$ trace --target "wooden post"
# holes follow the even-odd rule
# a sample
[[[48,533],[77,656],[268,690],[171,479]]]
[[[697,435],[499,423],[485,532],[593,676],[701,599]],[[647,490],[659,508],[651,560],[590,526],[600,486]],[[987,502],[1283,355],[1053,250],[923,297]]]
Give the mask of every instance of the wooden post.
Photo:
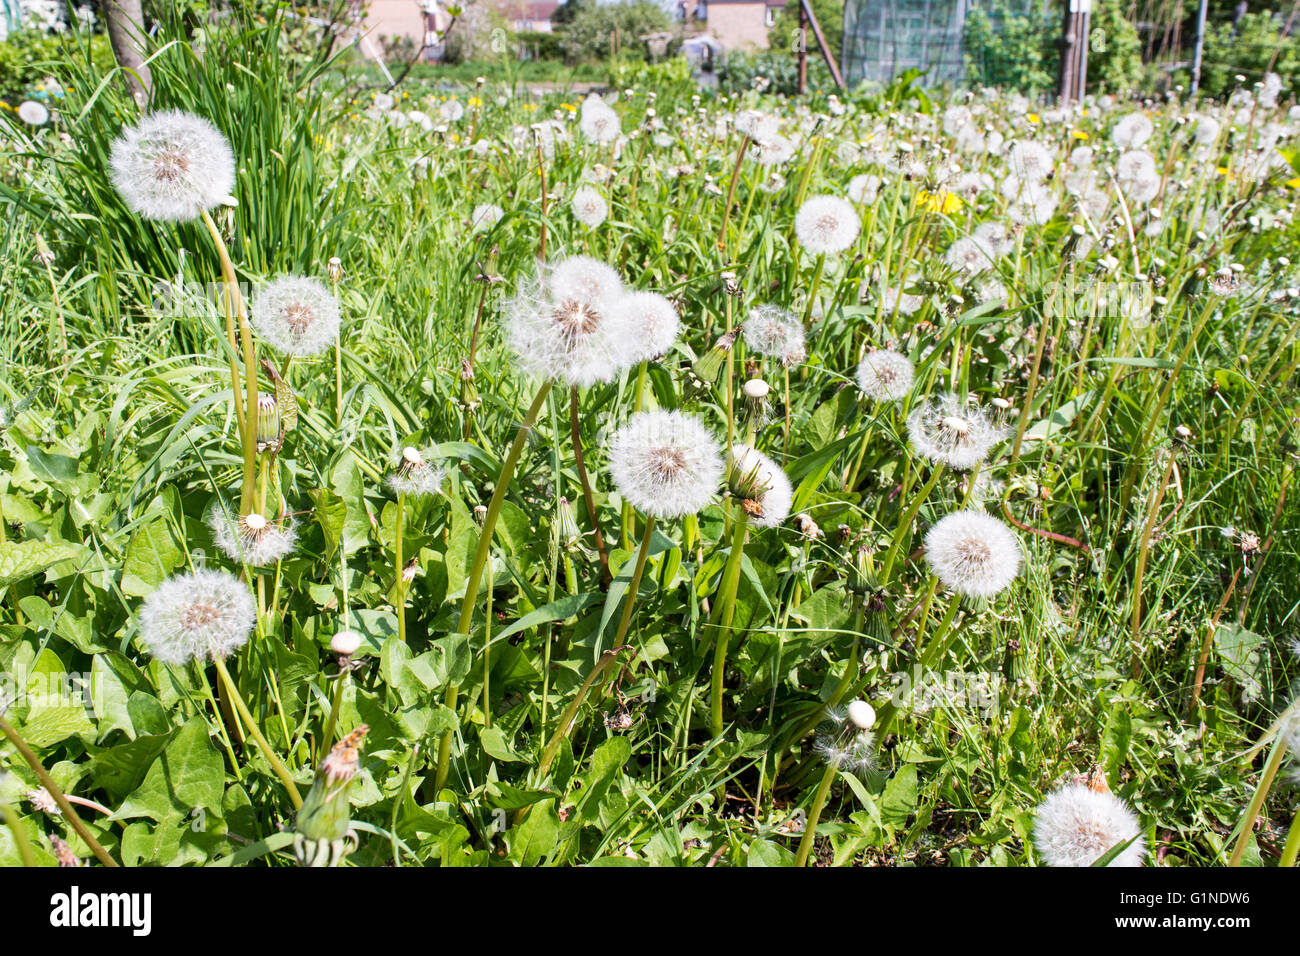
[[[1068,105],[1073,101],[1082,101],[1085,93],[1087,66],[1088,33],[1090,21],[1091,0],[1069,0],[1065,14],[1063,28],[1059,94],[1062,105]]]
[[[845,89],[846,85],[841,72],[836,54],[830,50],[818,20],[809,0],[800,0],[799,75],[799,93],[806,93],[807,65],[807,35],[810,25],[824,60],[838,88]]]
[[[1207,0],[1200,0],[1198,8],[1196,33],[1190,84],[1190,92],[1194,95],[1198,92],[1201,76],[1205,33],[1207,14]]]
[[[808,11],[806,0],[801,0],[799,14],[798,65],[798,92],[801,96],[807,92],[807,45]]]

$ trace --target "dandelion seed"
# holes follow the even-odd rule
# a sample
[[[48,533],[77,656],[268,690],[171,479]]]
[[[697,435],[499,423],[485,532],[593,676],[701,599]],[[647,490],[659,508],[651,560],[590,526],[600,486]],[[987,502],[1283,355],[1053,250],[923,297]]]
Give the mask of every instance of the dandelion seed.
[[[788,517],[792,505],[793,489],[789,478],[777,463],[757,449],[745,444],[732,445],[727,464],[728,481],[732,494],[739,498],[751,524],[763,528],[777,527]]]
[[[810,254],[817,255],[839,253],[851,247],[859,234],[860,222],[856,211],[850,202],[835,196],[823,195],[806,200],[795,216],[795,233],[799,242]]]
[[[869,352],[861,361],[856,372],[856,379],[860,389],[869,397],[878,401],[899,401],[910,393],[914,379],[914,366],[907,357],[896,351],[882,349]]]
[[[152,656],[164,663],[181,666],[191,660],[224,659],[245,643],[256,621],[256,605],[248,586],[229,573],[218,570],[200,570],[167,579],[145,602],[139,616],[141,637]]]
[[[702,511],[715,499],[723,477],[724,467],[720,446],[706,428],[694,417],[675,411],[638,412],[615,434],[609,449],[610,473],[619,494],[641,513],[658,518],[674,518]]]
[[[323,283],[312,277],[284,276],[267,283],[259,292],[250,305],[250,319],[255,329],[274,348],[290,356],[305,357],[316,355],[334,343],[340,327],[340,311],[338,301]]]
[[[291,519],[272,520],[257,512],[241,515],[232,514],[223,507],[217,506],[209,514],[208,523],[215,544],[232,561],[254,567],[263,567],[280,561],[292,553],[296,540],[296,526]]]
[[[837,769],[860,775],[875,768],[875,734],[869,729],[874,720],[874,710],[864,701],[855,701],[846,708],[834,708],[828,711],[826,718],[815,739],[814,749],[824,762]],[[858,722],[867,716],[870,711],[870,722],[864,727]]]
[[[965,406],[954,395],[944,395],[913,412],[908,421],[909,436],[917,453],[936,463],[941,463],[958,470],[968,470],[983,461],[994,446],[1005,437],[1005,431],[991,421],[982,410]]]
[[[1134,867],[1142,865],[1146,850],[1137,817],[1124,802],[1110,793],[1102,777],[1095,775],[1092,784],[1076,783],[1064,786],[1050,794],[1037,808],[1033,832],[1035,848],[1045,864],[1052,867],[1090,867],[1115,846],[1133,840],[1109,865],[1113,867]]]
[[[179,111],[165,111],[145,116],[137,126],[125,129],[112,146],[110,154],[111,180],[127,207],[147,219],[166,221],[185,221],[195,219],[204,211],[222,204],[235,188],[235,159],[227,140],[213,125],[203,118]]]
[[[595,189],[587,185],[576,190],[571,200],[571,208],[576,219],[583,225],[589,228],[596,228],[604,222],[608,214],[608,204],[602,195]]]
[[[926,558],[932,571],[947,588],[963,596],[975,598],[991,598],[1011,584],[1019,573],[1022,554],[1019,542],[1013,532],[1002,522],[982,511],[967,510],[952,513],[939,520],[927,533],[925,539]]]
[[[386,479],[386,483],[395,495],[420,496],[437,494],[445,478],[445,473],[442,468],[428,460],[432,454],[430,450],[421,450],[411,446],[406,446],[394,458],[392,463],[394,470]]]
[[[768,304],[758,306],[750,311],[743,330],[745,342],[750,349],[759,354],[779,359],[786,368],[799,364],[806,358],[805,334],[802,322],[794,313],[775,305]]]

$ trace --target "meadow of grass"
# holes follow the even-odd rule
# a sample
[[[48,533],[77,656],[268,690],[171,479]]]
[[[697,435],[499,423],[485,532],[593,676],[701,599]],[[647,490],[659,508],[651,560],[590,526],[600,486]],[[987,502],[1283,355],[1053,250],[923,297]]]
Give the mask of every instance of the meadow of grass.
[[[903,86],[870,96],[723,99],[635,84],[592,102],[470,82],[461,89],[340,90],[324,53],[286,50],[278,25],[236,19],[198,34],[164,30],[152,39],[153,111],[176,109],[208,119],[234,150],[233,200],[177,223],[142,217],[113,187],[112,143],[142,119],[119,76],[95,71],[70,40],[58,109],[40,126],[0,114],[0,588],[0,863],[460,865],[1039,865],[1067,858],[1045,797],[1087,789],[1120,822],[1090,859],[1168,866],[1295,864],[1296,639],[1299,272],[1292,157],[1300,110],[1268,83],[1219,102],[1093,100],[1067,110],[988,90],[937,98]],[[614,477],[615,438],[651,410],[686,412],[721,449],[742,443],[767,455],[757,480],[742,448],[701,509]],[[664,295],[682,323],[670,346],[632,357],[618,340],[575,360],[606,304],[561,287],[572,256],[599,259],[631,289]],[[150,604],[206,569],[243,588],[254,611],[234,650],[175,659]],[[292,358],[242,317],[284,275],[311,276],[342,318],[337,341]],[[220,546],[222,508],[295,538],[268,562]],[[961,510],[983,515],[955,538],[940,521]]]

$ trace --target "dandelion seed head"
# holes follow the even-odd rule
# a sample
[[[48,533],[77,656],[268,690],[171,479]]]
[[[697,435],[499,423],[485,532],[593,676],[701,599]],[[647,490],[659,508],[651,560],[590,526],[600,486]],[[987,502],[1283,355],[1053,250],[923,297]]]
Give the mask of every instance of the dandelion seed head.
[[[817,255],[839,253],[849,248],[857,238],[860,227],[860,221],[852,203],[835,196],[824,195],[813,197],[805,201],[796,214],[794,226],[797,240],[810,254]]]
[[[392,459],[393,470],[386,479],[387,485],[394,494],[412,497],[437,494],[446,476],[443,468],[429,460],[432,456],[432,451],[418,449],[412,446],[406,446]]]
[[[897,351],[881,349],[870,352],[861,360],[856,373],[856,379],[860,389],[869,397],[878,401],[899,401],[910,393],[914,379],[914,366],[908,358]]]
[[[208,523],[215,544],[232,561],[254,567],[263,567],[280,561],[292,553],[297,538],[296,525],[292,519],[271,520],[257,511],[242,516],[234,513],[219,505],[209,512]]]
[[[1048,867],[1089,867],[1116,845],[1138,837],[1108,865],[1115,867],[1134,867],[1142,865],[1146,850],[1136,815],[1124,802],[1108,791],[1093,789],[1086,784],[1077,783],[1064,786],[1047,796],[1037,809],[1033,832],[1034,842],[1038,855]]]
[[[1007,163],[1013,175],[1019,179],[1028,182],[1039,182],[1051,172],[1053,167],[1053,155],[1044,145],[1032,140],[1019,140],[1012,144],[1007,153]]]
[[[590,94],[583,102],[579,127],[584,137],[589,141],[600,144],[609,143],[617,139],[621,131],[621,121],[618,113],[613,110],[598,94]]]
[[[1150,137],[1154,131],[1154,127],[1150,119],[1142,113],[1131,113],[1122,117],[1116,124],[1112,130],[1112,141],[1122,149],[1135,149],[1143,145]]]
[[[657,293],[640,291],[628,293],[620,297],[612,307],[612,321],[627,336],[632,362],[650,361],[665,354],[672,346],[680,333],[681,323],[677,311],[668,299]]]
[[[16,112],[21,121],[31,126],[43,126],[49,119],[49,111],[43,104],[33,101],[24,101],[19,106]]]
[[[871,205],[875,203],[881,186],[881,180],[879,176],[868,174],[860,174],[851,179],[847,188],[847,193],[851,200],[860,205]]]
[[[764,304],[751,310],[745,323],[743,332],[746,344],[751,350],[759,354],[779,359],[786,368],[796,365],[806,359],[805,332],[801,319],[793,313],[776,305]]]
[[[596,228],[606,220],[608,213],[608,204],[600,192],[589,186],[583,186],[576,190],[571,200],[571,206],[575,218],[583,225],[589,228]]]
[[[721,448],[710,432],[695,417],[676,411],[652,411],[634,414],[615,434],[609,449],[610,473],[618,492],[637,510],[649,516],[670,519],[701,511],[715,500],[724,472]]]
[[[814,741],[814,750],[825,763],[837,769],[860,775],[874,769],[876,764],[875,749],[876,741],[875,734],[868,727],[864,728],[857,723],[851,712],[855,704],[861,704],[871,709],[864,701],[856,701],[847,708],[839,707],[830,709]],[[871,716],[874,723],[874,711]]]
[[[932,571],[946,587],[963,596],[977,598],[992,597],[1009,586],[1019,573],[1022,555],[1019,541],[1011,530],[999,520],[982,511],[967,510],[952,513],[941,519],[927,532],[925,539],[926,558]]]
[[[247,585],[229,573],[218,570],[201,570],[169,578],[147,598],[139,613],[140,635],[152,656],[163,663],[181,665],[193,660],[224,659],[246,642],[255,623],[256,608],[253,596]]]
[[[909,436],[916,451],[933,462],[943,464],[958,470],[968,470],[983,461],[994,446],[1006,436],[1004,430],[992,422],[986,413],[975,407],[968,407],[952,395],[943,395],[914,411],[908,420]]]
[[[480,204],[474,207],[470,218],[471,226],[474,231],[487,231],[504,217],[504,211],[500,206],[493,204]]]
[[[208,120],[184,112],[172,110],[149,114],[133,127],[126,128],[112,146],[110,154],[110,174],[114,186],[129,210],[145,218],[162,221],[186,221],[195,219],[204,211],[222,204],[235,188],[235,158],[226,138]]]
[[[789,515],[793,500],[792,484],[783,469],[771,458],[749,445],[735,444],[731,449],[727,464],[728,480],[732,493],[739,498],[751,524],[761,528],[778,527]]]
[[[250,319],[255,329],[272,347],[285,354],[296,357],[308,357],[318,354],[334,343],[340,327],[340,311],[338,301],[321,281],[311,277],[283,276],[268,283],[260,290],[250,305]]]

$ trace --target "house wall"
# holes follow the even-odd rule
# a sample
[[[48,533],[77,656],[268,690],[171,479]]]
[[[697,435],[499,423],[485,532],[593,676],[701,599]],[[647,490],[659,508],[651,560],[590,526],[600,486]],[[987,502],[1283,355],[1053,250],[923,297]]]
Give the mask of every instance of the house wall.
[[[766,12],[766,3],[715,3],[707,3],[707,20],[705,24],[708,32],[719,39],[727,49],[751,48],[764,49],[768,48],[768,29],[765,22]]]

